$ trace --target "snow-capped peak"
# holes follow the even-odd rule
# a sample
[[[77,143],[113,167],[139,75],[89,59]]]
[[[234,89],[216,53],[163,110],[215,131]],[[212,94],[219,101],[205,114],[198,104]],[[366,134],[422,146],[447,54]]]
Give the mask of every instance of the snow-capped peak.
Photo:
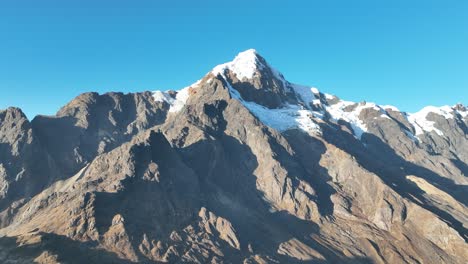
[[[365,102],[357,103],[343,100],[333,95],[319,92],[318,88],[294,84],[286,81],[282,74],[269,65],[263,57],[259,55],[255,49],[249,49],[238,54],[232,61],[216,66],[210,73],[222,77],[225,81],[233,98],[237,99],[265,124],[280,131],[297,128],[301,129],[309,133],[322,133],[318,122],[337,122],[341,119],[349,124],[356,139],[361,139],[362,135],[369,130],[367,126],[370,120],[364,120],[365,117],[361,117],[361,112],[370,108],[381,113],[375,118],[385,118],[391,120],[392,112],[400,112],[396,107],[388,105],[380,105]],[[283,83],[282,88],[287,89],[289,94],[294,94],[297,101],[287,100],[276,106],[271,107],[254,100],[246,100],[235,86],[238,81],[256,83],[260,77],[272,78]],[[468,117],[468,111],[464,105],[460,104],[452,107],[448,106],[436,107],[429,106],[416,113],[408,114],[401,112],[414,128],[414,135],[408,131],[408,135],[419,140],[417,136],[432,131],[443,137],[443,132],[436,127],[436,122],[427,119],[430,112],[441,116],[448,120],[459,117],[464,118]],[[170,107],[169,112],[178,112],[182,109],[190,95],[190,89],[197,89],[201,81],[176,92],[167,92],[155,91],[153,94],[155,101],[166,102]],[[263,86],[265,92],[270,92],[269,87],[271,83]],[[213,76],[205,80],[209,83]],[[237,78],[232,79],[233,75]]]
[[[229,70],[236,75],[239,80],[252,79],[256,74],[261,73],[264,69],[268,68],[278,80],[285,82],[284,78],[281,73],[272,67],[259,55],[255,49],[248,49],[248,50],[241,52],[235,57],[233,61],[222,64],[215,67],[211,72],[216,75],[223,74],[225,70]]]
[[[452,119],[456,116],[453,114],[458,113],[463,117],[467,116],[467,111],[460,110],[456,109],[461,107],[457,105],[452,107],[447,105],[439,107],[431,106],[427,106],[415,113],[408,114],[407,117],[409,122],[413,125],[415,129],[416,135],[424,134],[424,131],[429,132],[433,131],[442,137],[444,135],[442,131],[435,127],[435,122],[427,119],[427,118],[430,113],[436,114],[442,116],[446,119]]]
[[[188,99],[190,93],[190,89],[192,88],[196,88],[201,82],[201,80],[198,80],[198,81],[191,85],[183,88],[177,91],[174,91],[175,95],[171,94],[170,91],[154,91],[153,93],[153,97],[156,102],[165,102],[169,104],[170,108],[169,107],[169,112],[179,112],[183,107]]]
[[[238,54],[234,59],[233,62],[241,63],[245,62],[246,63],[259,63],[258,59],[259,57],[259,55],[255,49],[249,49],[239,53]]]
[[[239,80],[248,79],[253,78],[254,74],[258,71],[262,70],[265,66],[261,61],[259,56],[255,49],[250,49],[245,51],[241,52],[235,57],[233,61],[216,66],[212,71],[216,75],[222,73],[227,69],[228,69],[236,75]]]

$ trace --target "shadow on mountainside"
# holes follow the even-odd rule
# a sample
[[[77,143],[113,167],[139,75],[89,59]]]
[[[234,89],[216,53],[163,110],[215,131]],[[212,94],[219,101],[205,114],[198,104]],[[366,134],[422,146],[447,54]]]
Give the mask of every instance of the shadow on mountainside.
[[[121,182],[122,188],[116,193],[97,192],[95,203],[96,227],[101,236],[111,228],[114,216],[118,215],[122,216],[126,232],[129,236],[133,248],[139,259],[146,259],[137,249],[145,234],[150,239],[154,238],[158,240],[167,239],[172,231],[182,229],[191,223],[200,208],[200,194],[198,180],[191,170],[184,165],[176,152],[161,133],[152,131],[149,140],[140,144],[133,146],[130,151],[134,168],[134,175],[129,175]]]
[[[295,154],[294,156],[300,163],[306,172],[306,176],[305,180],[313,187],[317,194],[318,198],[317,204],[321,216],[327,216],[332,215],[334,206],[331,197],[337,191],[328,183],[333,179],[328,173],[326,169],[319,165],[321,157],[326,151],[325,145],[319,140],[299,130],[290,130],[283,133],[283,136],[287,139]]]
[[[288,188],[286,178],[275,178],[276,172],[258,174],[257,169],[275,169],[275,164],[261,168],[257,159],[248,145],[225,133],[227,122],[222,114],[227,104],[223,100],[203,105],[203,113],[193,117],[193,121],[198,128],[204,131],[206,138],[185,147],[175,149],[170,146],[162,133],[151,133],[150,140],[133,147],[131,151],[135,168],[135,175],[130,175],[122,183],[123,189],[116,193],[96,193],[96,226],[100,234],[107,232],[111,226],[113,217],[118,214],[123,216],[125,229],[134,250],[140,260],[148,259],[137,250],[145,234],[151,240],[162,241],[168,245],[174,244],[169,237],[173,230],[183,234],[183,229],[191,224],[196,224],[201,220],[197,215],[202,207],[231,222],[240,243],[240,250],[230,247],[221,240],[213,241],[222,245],[225,261],[237,263],[256,254],[271,256],[283,263],[372,263],[368,258],[350,258],[331,248],[323,246],[313,239],[311,235],[318,233],[319,227],[314,222],[302,220],[286,212],[274,210],[259,189],[259,184],[270,184],[273,192],[281,193],[289,188],[293,192],[298,189],[300,179],[309,182],[318,193],[318,197],[308,197],[317,203],[321,214],[331,214],[333,206],[329,196],[334,192],[326,182],[330,176],[321,174],[320,167],[308,167],[307,163],[317,164],[325,149],[323,144],[305,135],[296,145],[297,152],[310,150],[313,154],[302,160],[289,153],[264,126],[264,132],[273,151],[273,156],[287,172],[286,177],[292,181]],[[318,259],[303,261],[276,252],[280,245],[293,239],[297,239],[326,258],[326,261]],[[158,181],[145,181],[145,176],[152,163],[157,164]],[[179,249],[179,257],[185,254],[184,249]]]
[[[33,143],[28,142],[19,149],[20,155],[11,155],[11,148],[8,143],[0,145],[0,161],[16,167],[9,170],[9,178],[18,178],[9,182],[10,190],[6,199],[0,199],[0,211],[4,210],[13,201],[34,196],[55,182],[72,176],[98,155],[111,150],[130,140],[136,133],[165,121],[168,106],[155,104],[151,92],[134,93],[126,94],[114,92],[104,94],[92,93],[85,93],[78,96],[58,111],[57,115],[53,116],[38,115],[33,120],[16,124],[12,128],[8,127],[6,132],[13,131],[21,125],[21,131],[27,131],[31,127]],[[27,117],[17,108],[17,114],[26,121]],[[0,225],[6,225],[5,220]],[[25,166],[23,172],[21,166]]]
[[[286,192],[286,179],[267,178],[269,173],[256,172],[270,168],[259,168],[259,162],[249,146],[242,143],[237,139],[224,133],[226,126],[224,115],[225,105],[215,102],[214,108],[205,104],[205,113],[209,116],[208,127],[205,132],[213,138],[199,141],[187,147],[178,149],[185,163],[196,172],[199,178],[203,204],[209,211],[230,221],[235,229],[239,240],[241,253],[244,257],[255,254],[268,255],[273,256],[282,263],[346,263],[356,261],[363,263],[370,263],[369,259],[352,259],[345,257],[342,253],[322,246],[312,239],[310,235],[318,232],[319,228],[314,222],[302,220],[284,211],[275,211],[259,189],[259,184],[270,184],[273,192]],[[304,144],[311,154],[300,161],[295,154],[291,154],[278,142],[276,137],[272,135],[268,128],[264,127],[262,132],[266,135],[274,157],[287,172],[287,178],[291,180],[291,191],[297,190],[300,179],[310,183],[316,192],[318,197],[308,197],[317,203],[320,213],[324,215],[331,214],[334,208],[329,196],[335,191],[325,182],[331,177],[327,174],[319,174],[320,167],[307,167],[307,164],[317,164],[325,150],[323,143],[316,141],[305,134],[300,134],[303,136],[296,146]],[[302,261],[277,253],[279,245],[294,238],[298,239],[324,256],[327,260]],[[275,181],[283,181],[281,189],[273,187]],[[211,130],[215,123],[215,131]]]
[[[96,243],[92,242],[82,242],[72,240],[64,236],[48,233],[40,233],[41,239],[36,242],[30,242],[26,244],[18,242],[16,237],[0,237],[0,263],[31,263],[41,261],[44,263],[61,263],[80,264],[84,263],[95,264],[107,263],[118,264],[124,264],[135,263],[128,260],[121,259],[114,253],[98,248]],[[368,258],[348,258],[339,263],[372,263]],[[293,261],[281,262],[282,263],[301,263],[320,264],[331,263],[323,260],[315,261]]]
[[[93,242],[82,242],[72,240],[64,236],[48,233],[38,233],[31,236],[41,236],[40,240],[35,241],[33,240],[27,244],[19,243],[15,237],[0,237],[0,263],[33,263],[36,258],[40,258],[47,263],[69,263],[73,264],[90,263],[117,263],[129,263],[129,261],[120,259],[116,254],[97,248],[97,243]],[[43,253],[47,251],[48,254]]]
[[[44,116],[38,115],[31,122],[34,133],[36,134],[41,144],[55,161],[62,175],[70,176],[74,174],[83,167],[86,162],[89,162],[92,157],[80,149],[82,144],[85,139],[85,129],[76,125],[78,119],[67,116],[62,117],[48,116]]]
[[[117,193],[96,193],[96,226],[100,234],[107,232],[112,224],[112,218],[117,214],[123,215],[125,229],[131,241],[132,246],[140,260],[148,259],[137,250],[145,234],[150,241],[154,239],[170,244],[169,234],[173,231],[181,232],[183,228],[198,221],[197,214],[201,207],[205,207],[216,215],[224,218],[232,223],[241,246],[240,251],[232,248],[220,240],[226,260],[238,262],[254,254],[269,255],[283,263],[371,263],[369,259],[361,258],[355,259],[349,258],[338,252],[323,246],[312,239],[310,235],[318,232],[318,226],[312,222],[302,220],[286,212],[271,212],[271,205],[267,203],[257,187],[257,177],[254,173],[258,166],[257,159],[248,146],[241,143],[236,139],[221,133],[215,133],[216,140],[203,140],[184,148],[178,149],[178,155],[162,137],[162,133],[152,137],[148,144],[139,145],[133,149],[136,165],[136,173],[123,181],[124,188]],[[297,239],[324,256],[328,261],[318,260],[302,261],[276,253],[279,245],[294,238]],[[160,182],[150,182],[142,180],[141,175],[151,161],[159,165]],[[296,171],[305,170],[291,157],[284,157]],[[189,172],[179,170],[186,164],[198,179],[194,180]],[[279,155],[285,155],[285,150],[281,150]],[[180,165],[179,156],[185,163]],[[320,155],[312,155],[318,159]],[[309,181],[308,176],[302,175]]]
[[[47,187],[54,182],[56,175],[52,162],[49,161],[47,155],[39,149],[35,141],[34,144],[26,143],[20,150],[26,152],[19,156],[11,155],[12,149],[10,144],[0,143],[0,164],[1,168],[0,173],[4,172],[4,175],[0,175],[0,180],[6,189],[3,189],[5,196],[0,199],[0,227],[8,225],[11,219],[7,217],[3,219],[1,215],[5,216],[8,211],[12,211],[10,207],[12,202],[17,201],[19,205],[22,199],[29,199]],[[1,176],[6,176],[3,180]]]
[[[467,177],[468,177],[468,165],[459,159],[451,159],[451,162]],[[465,196],[467,196],[466,194],[465,192]]]
[[[100,95],[96,93],[83,93],[61,108],[56,116],[48,116],[38,115],[31,122],[34,133],[38,136],[41,143],[59,166],[62,175],[71,176],[78,172],[85,164],[90,162],[98,155],[112,150],[126,142],[130,141],[132,137],[143,130],[164,122],[167,112],[162,108],[158,108],[151,104],[152,96],[149,92],[130,94],[124,94],[120,92],[110,92]]]
[[[272,207],[265,199],[262,192],[258,189],[257,181],[261,180],[254,173],[258,166],[257,158],[248,146],[240,142],[235,138],[222,134],[215,140],[204,140],[179,150],[188,166],[192,168],[199,177],[204,206],[209,210],[231,222],[236,231],[236,235],[240,242],[242,254],[246,257],[252,254],[250,250],[255,254],[269,255],[283,263],[371,263],[370,259],[349,259],[341,253],[325,247],[313,240],[310,235],[318,232],[319,228],[314,222],[302,220],[284,211],[272,211]],[[300,176],[308,182],[312,182],[313,188],[322,188],[326,182],[320,182],[320,178],[314,180],[315,174],[311,175],[290,155],[277,143],[272,138],[270,143],[284,166],[291,175]],[[279,245],[295,238],[299,240],[325,257],[327,261],[318,260],[302,261],[277,253]],[[324,202],[326,208],[323,212],[330,213],[331,202],[326,189],[320,191],[316,189],[320,194],[317,203],[320,208]],[[316,142],[309,142],[317,147],[307,161],[317,164],[325,148]]]
[[[366,133],[362,137],[362,141],[355,139],[352,135],[341,130],[334,126],[328,125],[322,125],[323,136],[325,140],[350,154],[355,157],[359,164],[367,170],[374,173],[384,181],[386,185],[405,198],[437,215],[453,228],[459,232],[466,241],[468,241],[468,231],[464,228],[462,223],[446,212],[433,205],[424,196],[425,192],[418,187],[413,183],[406,179],[406,175],[414,175],[422,178],[426,180],[430,183],[452,195],[460,202],[467,205],[468,195],[468,186],[462,186],[454,184],[450,179],[445,178],[430,170],[407,161],[401,157],[391,148],[375,135]]]

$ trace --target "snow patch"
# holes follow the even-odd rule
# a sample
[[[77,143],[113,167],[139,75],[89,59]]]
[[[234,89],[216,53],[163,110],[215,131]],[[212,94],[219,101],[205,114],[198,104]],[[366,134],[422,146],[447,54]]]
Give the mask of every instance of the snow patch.
[[[455,105],[451,108],[462,117],[462,119],[468,116],[468,108],[463,105],[463,104],[460,103]]]
[[[444,136],[444,133],[442,131],[435,127],[435,122],[426,119],[429,113],[433,113],[442,116],[446,119],[454,119],[453,111],[455,111],[449,106],[436,107],[432,106],[428,106],[415,113],[407,114],[407,120],[412,124],[415,129],[416,136],[419,135],[426,133],[424,132],[429,132],[433,131],[440,136]]]
[[[314,115],[311,111],[303,109],[299,110],[296,111],[300,115],[295,119],[299,127],[300,128],[305,131],[312,131],[319,132],[320,128],[313,120]]]
[[[250,49],[240,53],[235,57],[233,61],[216,66],[212,71],[213,75],[223,74],[226,69],[228,69],[236,75],[239,80],[247,79],[251,79],[254,75],[256,71],[261,70],[265,67],[259,60],[256,50]]]
[[[319,90],[314,87],[308,87],[295,84],[291,85],[294,90],[300,97],[306,106],[308,106],[310,102],[314,105],[321,105],[325,106],[325,110],[330,114],[332,121],[344,120],[350,124],[354,134],[356,138],[361,139],[363,133],[367,132],[367,128],[365,124],[359,118],[360,113],[363,109],[368,108],[372,108],[377,111],[381,112],[381,117],[391,119],[383,108],[373,103],[357,104],[356,108],[352,111],[348,112],[344,110],[347,106],[354,105],[354,102],[340,100],[338,103],[332,105],[324,104],[315,96],[319,96]],[[313,111],[309,111],[313,116],[319,118],[323,120],[324,116],[324,112]],[[325,94],[326,99],[332,99],[337,97],[329,94]]]
[[[390,105],[381,105],[380,107],[383,109],[387,110],[391,110],[394,111],[399,112],[399,109],[397,107]]]
[[[309,102],[313,102],[316,98],[315,94],[318,94],[318,92],[317,88],[294,84],[290,84],[291,88],[293,89],[295,93],[299,95],[300,99],[306,104],[304,105],[308,105]]]
[[[307,132],[320,133],[320,128],[313,120],[314,115],[313,112],[301,106],[288,104],[281,108],[271,109],[255,103],[243,100],[243,99],[238,91],[231,87],[230,83],[226,79],[223,73],[221,75],[227,84],[232,97],[240,101],[253,114],[264,124],[281,132],[284,131],[295,128],[301,129]]]
[[[169,110],[169,112],[179,112],[183,107],[186,103],[186,102],[189,97],[189,89],[192,87],[186,87],[177,92],[176,97],[171,106]]]
[[[200,84],[201,80],[198,80],[198,81],[191,85],[186,87],[179,90],[176,95],[175,98],[171,96],[168,92],[169,91],[154,91],[153,93],[153,97],[156,102],[165,102],[169,104],[170,105],[169,112],[174,112],[172,113],[178,112],[184,107],[189,97],[189,92],[191,88],[194,88]]]
[[[173,104],[172,103],[175,99],[170,96],[167,92],[163,91],[154,91],[153,93],[153,97],[156,102],[165,102],[169,104]]]
[[[358,104],[356,108],[352,111],[348,112],[343,110],[348,106],[355,104],[354,102],[346,101],[341,101],[337,103],[326,107],[326,111],[330,114],[332,120],[336,122],[339,120],[343,120],[349,123],[353,131],[356,138],[361,139],[363,132],[367,132],[367,128],[365,124],[359,118],[360,112],[365,108],[375,107],[375,104],[363,104],[365,105]]]
[[[415,143],[420,142],[420,139],[416,136],[414,135],[409,131],[405,129],[403,130],[407,137],[408,137]]]
[[[219,74],[223,75],[226,70],[229,70],[236,75],[237,78],[242,81],[252,79],[256,73],[265,69],[266,68],[270,69],[276,79],[282,82],[283,85],[286,89],[289,88],[289,84],[284,78],[282,74],[277,70],[269,65],[265,61],[261,62],[258,54],[255,49],[251,49],[241,52],[235,57],[233,61],[222,64],[215,67],[211,72],[215,75]]]

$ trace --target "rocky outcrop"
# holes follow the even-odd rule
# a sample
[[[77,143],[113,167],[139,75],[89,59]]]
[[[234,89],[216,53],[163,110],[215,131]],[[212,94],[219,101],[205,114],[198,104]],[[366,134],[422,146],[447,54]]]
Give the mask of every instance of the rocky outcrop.
[[[14,213],[16,209],[28,199],[35,195],[42,190],[55,179],[56,175],[54,163],[44,149],[30,123],[22,111],[17,108],[9,108],[0,112],[0,216],[0,227],[8,223],[8,216]]]
[[[110,93],[102,95],[95,93],[86,93],[79,96],[58,111],[57,116],[36,116],[32,122],[34,130],[44,146],[54,159],[64,175],[73,175],[86,164],[90,162],[98,155],[109,151],[129,140],[138,133],[164,121],[168,106],[154,101],[151,92],[134,94]]]

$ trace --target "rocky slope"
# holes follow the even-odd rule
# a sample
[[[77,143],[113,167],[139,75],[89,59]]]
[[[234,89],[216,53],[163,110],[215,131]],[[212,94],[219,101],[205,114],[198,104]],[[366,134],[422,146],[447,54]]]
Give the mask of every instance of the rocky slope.
[[[91,92],[79,96],[60,110],[56,116],[38,116],[30,123],[18,108],[10,108],[0,113],[0,261],[4,263],[306,263],[464,263],[468,257],[468,137],[468,111],[463,105],[425,108],[417,113],[409,114],[392,107],[363,102],[353,103],[308,87],[290,83],[252,49],[239,54],[233,61],[216,67],[195,84],[177,91],[129,94],[111,93],[100,95]]]

